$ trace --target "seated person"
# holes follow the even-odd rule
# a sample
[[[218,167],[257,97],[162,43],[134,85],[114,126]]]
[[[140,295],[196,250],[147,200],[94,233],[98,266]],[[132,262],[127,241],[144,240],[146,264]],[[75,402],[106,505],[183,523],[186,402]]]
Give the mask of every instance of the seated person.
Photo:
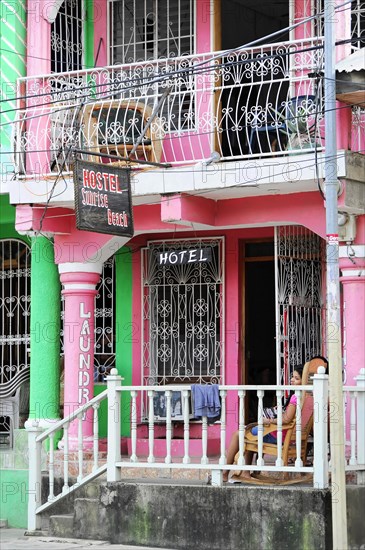
[[[297,396],[293,393],[288,399],[284,406],[284,412],[282,416],[282,424],[288,424],[295,418],[297,402]],[[239,449],[239,432],[237,431],[233,433],[227,452],[227,464],[233,464],[235,456]],[[291,380],[291,385],[296,386],[302,384],[302,379],[303,367],[297,367],[294,371]],[[272,443],[276,444],[277,438],[277,432],[272,432],[264,436],[263,441],[267,443]],[[253,456],[253,451],[246,451],[245,456],[245,464],[247,465],[252,464]],[[268,425],[271,423],[277,424],[277,419],[271,419],[263,418],[263,424]],[[258,426],[251,427],[253,428],[248,427],[251,431],[252,435],[257,436],[258,434]],[[223,481],[228,481],[229,470],[223,471]],[[243,471],[241,477],[251,478],[249,471]],[[282,430],[282,435],[284,441],[286,430]]]

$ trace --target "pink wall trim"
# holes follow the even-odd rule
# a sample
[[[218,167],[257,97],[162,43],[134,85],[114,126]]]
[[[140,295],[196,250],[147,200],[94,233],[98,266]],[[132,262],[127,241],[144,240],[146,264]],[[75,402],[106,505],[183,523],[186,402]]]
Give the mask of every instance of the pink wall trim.
[[[297,23],[311,15],[310,3],[306,0],[296,0],[294,10],[294,23]],[[295,39],[302,39],[307,38],[312,36],[312,30],[313,22],[311,21],[299,26],[294,31],[295,35]]]
[[[210,28],[211,22],[212,10],[213,8],[211,0],[202,1],[196,0],[196,53],[211,52],[211,32]]]
[[[38,0],[28,0],[27,7],[27,76],[31,76],[50,73],[51,67],[51,63],[47,45],[50,45],[50,36],[51,26],[47,19],[47,11],[49,4],[44,4]]]
[[[251,197],[243,199],[236,199],[220,201],[217,209],[216,226],[232,226],[236,225],[253,226],[287,224],[299,224],[304,226],[321,236],[324,237],[326,233],[325,226],[325,210],[323,204],[323,200],[319,193],[315,192],[286,195],[281,195],[258,197]]]
[[[97,66],[100,67],[108,65],[108,54],[107,21],[107,12],[108,14],[107,2],[104,0],[94,0],[94,58],[95,60],[99,47],[99,42],[102,37],[102,42],[100,48],[96,67]]]

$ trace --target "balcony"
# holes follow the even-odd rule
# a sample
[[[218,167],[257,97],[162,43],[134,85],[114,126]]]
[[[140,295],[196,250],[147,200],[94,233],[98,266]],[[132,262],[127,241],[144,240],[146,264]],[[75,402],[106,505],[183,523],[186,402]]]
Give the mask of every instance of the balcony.
[[[45,178],[73,172],[74,149],[82,150],[82,159],[105,163],[130,164],[134,169],[143,166],[139,161],[177,166],[193,164],[209,159],[215,150],[224,161],[294,155],[323,149],[323,103],[322,80],[312,77],[323,68],[323,39],[313,38],[227,52],[219,52],[81,71],[22,78],[18,80],[19,109],[14,134],[14,144],[16,171],[20,178]]]

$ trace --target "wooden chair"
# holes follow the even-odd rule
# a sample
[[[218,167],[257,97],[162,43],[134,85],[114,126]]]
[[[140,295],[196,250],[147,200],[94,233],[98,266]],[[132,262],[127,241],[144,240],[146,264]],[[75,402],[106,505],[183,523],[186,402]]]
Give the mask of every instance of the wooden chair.
[[[308,438],[311,432],[313,425],[313,395],[307,392],[302,392],[300,405],[301,409],[301,460],[306,463],[307,456]],[[291,423],[282,425],[284,434],[282,448],[282,456],[284,467],[288,465],[290,459],[296,459],[297,455],[296,446],[296,418],[294,418]],[[302,377],[302,385],[310,385],[312,376],[317,373],[318,367],[324,365],[323,359],[315,358],[304,365]],[[303,481],[303,476],[299,479],[290,479],[289,473],[284,473],[284,479],[277,479],[272,476],[260,476],[251,479],[253,483],[264,484],[285,484]],[[247,425],[245,433],[245,451],[251,451],[258,454],[258,436],[253,435],[251,431],[252,427],[257,425],[257,423]],[[267,454],[277,456],[277,443],[271,443],[263,442],[263,455]],[[272,423],[263,427],[263,436],[269,433],[277,432],[278,428],[277,424]],[[240,479],[241,471],[231,477],[234,479]],[[239,453],[237,453],[233,463],[238,464]],[[241,481],[251,481],[244,477]]]
[[[83,110],[82,125],[86,149],[96,152],[119,156],[127,158],[134,149],[130,162],[136,159],[145,160],[151,162],[160,162],[162,151],[162,143],[160,135],[155,129],[159,124],[157,117],[148,125],[153,112],[150,106],[142,102],[125,100],[113,100],[87,104]],[[114,166],[126,166],[126,161],[115,161],[106,157],[90,156],[90,160],[97,163],[110,164]]]

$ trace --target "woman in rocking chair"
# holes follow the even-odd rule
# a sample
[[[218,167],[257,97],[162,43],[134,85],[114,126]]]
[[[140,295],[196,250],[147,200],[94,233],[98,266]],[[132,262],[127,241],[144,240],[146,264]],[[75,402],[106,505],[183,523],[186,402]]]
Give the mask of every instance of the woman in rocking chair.
[[[284,406],[284,411],[282,417],[282,424],[289,424],[295,417],[296,413],[297,399],[296,395],[292,392]],[[237,431],[233,433],[227,452],[227,464],[233,464],[235,456],[239,449],[239,432]],[[294,386],[301,385],[302,383],[302,379],[303,367],[298,367],[293,372],[290,383]],[[276,444],[277,438],[277,432],[271,432],[263,437],[263,442]],[[246,451],[245,456],[245,464],[247,465],[252,464],[253,456],[254,455],[253,451]],[[263,425],[275,424],[277,423],[277,419],[271,419],[263,418]],[[258,429],[257,425],[251,428],[251,432],[253,436],[258,436]],[[223,471],[223,481],[228,481],[229,470]],[[251,478],[249,471],[242,471],[240,478],[241,477]],[[284,441],[286,430],[283,430],[282,435]]]

